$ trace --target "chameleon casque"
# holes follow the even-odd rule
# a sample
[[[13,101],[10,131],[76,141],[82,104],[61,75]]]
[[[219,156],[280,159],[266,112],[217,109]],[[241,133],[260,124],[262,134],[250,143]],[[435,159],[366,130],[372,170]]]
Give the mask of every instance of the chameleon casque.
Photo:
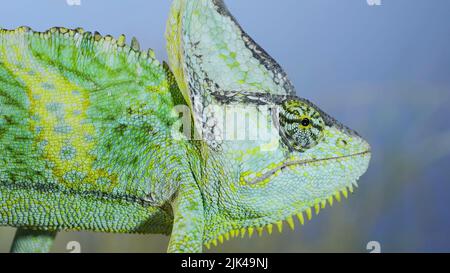
[[[36,32],[26,27],[0,31],[0,225],[18,227],[11,252],[48,252],[57,232],[63,230],[88,230],[101,232],[171,234],[168,252],[201,252],[203,248],[234,237],[281,230],[284,222],[293,228],[295,215],[301,224],[314,213],[351,192],[360,176],[366,171],[370,160],[370,146],[357,133],[341,124],[307,100],[296,97],[296,91],[280,66],[244,32],[221,0],[173,0],[166,35],[170,67],[157,61],[152,50],[142,52],[135,38],[128,46],[123,35],[116,39],[80,29],[53,28],[45,32]]]

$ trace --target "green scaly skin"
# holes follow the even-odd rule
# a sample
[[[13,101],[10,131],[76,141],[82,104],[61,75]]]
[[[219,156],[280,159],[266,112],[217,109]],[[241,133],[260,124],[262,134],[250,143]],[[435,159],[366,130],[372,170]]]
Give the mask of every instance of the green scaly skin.
[[[52,246],[57,233],[56,231],[29,230],[28,229],[18,228],[13,243],[11,247],[11,253],[45,253],[49,252]]]
[[[201,252],[203,248],[239,235],[267,232],[271,233],[275,226],[281,231],[284,219],[293,228],[296,215],[301,224],[315,212],[347,195],[367,168],[370,160],[370,147],[358,134],[339,123],[309,101],[295,97],[295,89],[280,66],[243,31],[221,0],[174,0],[167,28],[169,63],[173,72],[156,60],[152,51],[141,52],[135,39],[127,46],[124,37],[114,38],[77,30],[54,28],[44,33],[34,32],[24,27],[13,30],[0,30],[0,225],[19,227],[12,251],[21,252],[48,251],[52,239],[58,230],[89,230],[101,232],[171,234],[168,252]],[[188,113],[180,120],[180,109],[189,109]],[[192,124],[195,128],[191,131],[184,130]],[[230,125],[236,116],[239,121]]]

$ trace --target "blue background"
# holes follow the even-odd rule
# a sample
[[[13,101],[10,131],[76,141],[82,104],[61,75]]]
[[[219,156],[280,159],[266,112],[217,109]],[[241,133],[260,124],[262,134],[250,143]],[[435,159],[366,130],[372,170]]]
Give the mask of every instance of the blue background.
[[[325,210],[303,227],[258,239],[233,240],[211,251],[234,252],[365,252],[368,241],[378,241],[385,252],[413,251],[430,252],[450,251],[450,216],[449,212],[450,182],[450,59],[450,0],[382,0],[382,6],[369,6],[365,0],[227,0],[228,6],[249,34],[269,52],[285,69],[296,86],[299,95],[313,101],[339,120],[355,129],[369,141],[373,148],[373,160],[367,173],[360,181],[360,187],[350,199]],[[160,59],[166,59],[164,34],[165,24],[171,1],[155,0],[149,1],[81,0],[81,6],[70,6],[63,0],[17,0],[1,2],[0,28],[15,28],[23,24],[42,31],[53,26],[78,27],[116,36],[122,33],[138,37],[143,48],[152,47]],[[115,235],[84,232],[73,232],[59,234],[53,251],[64,251],[68,241],[80,241],[83,252],[107,251],[164,252],[169,238],[157,235]],[[0,230],[0,251],[8,251],[15,230],[3,226]]]

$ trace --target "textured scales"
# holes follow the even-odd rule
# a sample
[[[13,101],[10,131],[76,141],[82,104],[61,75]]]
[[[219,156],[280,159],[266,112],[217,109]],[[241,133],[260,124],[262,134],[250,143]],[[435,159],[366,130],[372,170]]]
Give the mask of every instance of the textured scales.
[[[169,60],[180,88],[193,111],[199,136],[211,147],[202,158],[214,159],[220,163],[206,168],[209,177],[205,185],[200,185],[204,200],[205,233],[203,241],[209,246],[238,235],[261,233],[265,227],[270,234],[275,226],[281,232],[285,220],[290,227],[294,226],[293,216],[297,216],[303,225],[305,218],[311,219],[314,209],[316,213],[334,198],[340,200],[341,192],[347,193],[367,168],[370,156],[370,146],[354,132],[333,119],[309,101],[295,97],[295,90],[285,73],[277,63],[243,31],[221,0],[174,0],[167,30]],[[312,132],[310,136],[317,136],[301,149],[293,149],[285,144],[295,139],[292,135],[287,136],[280,130],[283,107],[290,101],[296,101],[308,110],[298,116],[308,115],[312,124],[320,124],[321,132]]]
[[[175,165],[184,158],[177,153],[177,143],[167,141],[170,127],[176,120],[172,112],[172,100],[164,71],[159,63],[146,53],[140,52],[124,44],[124,36],[117,40],[83,31],[54,28],[44,33],[33,32],[25,27],[14,30],[0,30],[0,103],[1,107],[0,126],[0,160],[1,196],[0,224],[22,227],[36,227],[48,229],[86,229],[115,232],[144,232],[169,233],[172,220],[169,212],[151,205],[146,201],[153,191],[159,191],[159,183],[169,184],[169,179],[177,174]],[[159,181],[152,185],[149,181]]]
[[[23,27],[15,30],[0,30],[0,225],[19,227],[12,251],[47,251],[55,230],[87,230],[128,233],[154,233],[171,234],[168,252],[201,252],[203,246],[216,245],[234,237],[282,231],[284,222],[294,229],[294,215],[302,224],[322,209],[352,192],[358,178],[366,171],[370,158],[370,146],[357,134],[332,118],[308,100],[297,98],[295,89],[280,66],[243,31],[221,0],[174,0],[167,26],[167,47],[172,75],[167,65],[157,62],[152,51],[141,52],[136,38],[127,46],[123,35],[117,39],[77,29],[54,28],[44,33],[35,32]],[[184,131],[192,122],[194,131]]]

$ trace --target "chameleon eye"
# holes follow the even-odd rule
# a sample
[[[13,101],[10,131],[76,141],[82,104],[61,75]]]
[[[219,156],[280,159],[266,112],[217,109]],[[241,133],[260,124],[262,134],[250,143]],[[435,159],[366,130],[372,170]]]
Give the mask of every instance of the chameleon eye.
[[[279,114],[279,130],[283,143],[291,149],[301,152],[313,147],[319,143],[323,136],[324,122],[319,112],[312,106],[303,101],[296,99],[290,99],[283,102]]]
[[[304,127],[308,127],[310,124],[310,119],[308,118],[303,118],[301,122],[302,126]]]

